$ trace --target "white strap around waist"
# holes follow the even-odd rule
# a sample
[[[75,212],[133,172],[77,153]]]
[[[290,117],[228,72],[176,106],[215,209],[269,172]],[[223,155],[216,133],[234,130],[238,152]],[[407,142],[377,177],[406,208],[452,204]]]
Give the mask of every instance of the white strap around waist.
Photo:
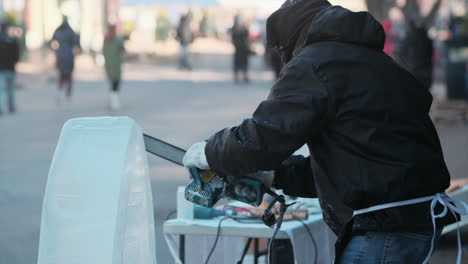
[[[434,242],[436,231],[436,219],[439,218],[445,217],[449,211],[456,217],[456,213],[462,216],[468,215],[468,205],[464,201],[457,199],[452,198],[448,196],[444,193],[441,193],[431,196],[408,200],[404,201],[394,202],[386,204],[374,206],[367,208],[354,211],[353,216],[354,216],[371,212],[391,208],[409,205],[430,201],[432,201],[430,206],[430,210],[432,219],[433,229],[433,236],[431,242],[431,247],[429,253],[423,263],[423,264],[427,264],[429,260],[432,255],[434,248]],[[457,221],[457,237],[458,245],[457,264],[461,264],[462,252],[462,247],[460,235],[460,229]],[[440,214],[435,214],[435,208],[438,203],[443,206],[443,210]],[[457,204],[463,207],[462,209],[457,208]]]

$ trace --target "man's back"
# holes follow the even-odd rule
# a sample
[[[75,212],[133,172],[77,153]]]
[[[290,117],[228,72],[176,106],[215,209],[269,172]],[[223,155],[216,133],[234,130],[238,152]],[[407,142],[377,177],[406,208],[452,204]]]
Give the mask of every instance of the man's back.
[[[432,95],[411,75],[380,50],[354,44],[339,42],[318,42],[305,48],[297,57],[309,61],[330,96],[332,113],[320,133],[309,142],[314,162],[312,163],[318,185],[322,184],[324,189],[335,188],[337,199],[353,210],[386,203],[427,196],[444,191],[449,186],[449,174],[445,164],[437,133],[428,114],[432,101]],[[366,220],[366,229],[385,230],[399,228],[405,224],[412,225],[412,221],[382,220],[370,222]],[[399,219],[413,218],[412,212],[405,216],[397,213]],[[388,212],[381,218],[388,218]],[[418,210],[408,206],[410,210]]]
[[[449,177],[436,131],[428,115],[432,99],[430,93],[408,72],[398,65],[383,52],[385,36],[382,26],[367,12],[355,13],[337,6],[324,9],[314,17],[301,33],[296,48],[296,53],[284,68],[279,81],[273,86],[268,100],[261,103],[251,119],[247,119],[238,127],[219,132],[210,139],[205,150],[211,168],[233,176],[256,171],[276,169],[295,150],[307,142],[312,154],[310,160],[313,174],[279,176],[286,185],[295,178],[304,192],[290,194],[303,195],[307,188],[312,196],[318,194],[327,224],[338,234],[351,218],[352,211],[374,205],[431,195],[445,191],[449,184]],[[431,229],[431,220],[427,203],[386,210],[355,217],[354,228],[363,231],[382,231],[420,228]],[[243,156],[242,163],[231,160],[235,155]],[[278,186],[283,188],[288,195],[292,187]]]
[[[78,36],[67,23],[64,23],[55,31],[52,39],[58,42],[59,46],[58,47],[58,53],[67,53],[72,54],[74,48],[78,46],[79,46],[79,38]]]

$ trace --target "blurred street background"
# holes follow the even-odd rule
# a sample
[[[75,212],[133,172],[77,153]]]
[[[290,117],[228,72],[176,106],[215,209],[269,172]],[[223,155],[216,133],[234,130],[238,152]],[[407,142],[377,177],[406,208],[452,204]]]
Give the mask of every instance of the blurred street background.
[[[0,69],[0,264],[36,264],[42,204],[49,166],[64,122],[70,118],[101,116],[128,116],[136,120],[146,133],[185,148],[203,139],[222,128],[238,124],[242,119],[251,115],[260,101],[266,97],[277,76],[278,63],[271,52],[265,49],[265,21],[269,14],[281,5],[281,0],[12,0],[0,0],[0,19],[7,29],[3,34],[7,34],[5,43],[16,43],[18,52],[18,60],[14,60],[15,68],[13,91],[1,83],[9,79],[1,74],[14,71]],[[384,0],[331,1],[356,11],[369,10],[384,24],[388,36],[386,52],[397,60],[401,50],[418,48],[405,40],[413,33],[405,26],[409,16],[429,18],[425,31],[429,41],[433,44],[430,87],[434,97],[434,105],[431,113],[440,135],[446,160],[453,178],[468,178],[468,108],[467,104],[468,18],[468,0],[443,0],[434,12],[435,0],[402,1]],[[162,222],[176,206],[176,188],[189,182],[185,169],[149,155],[150,170],[153,192],[156,231],[157,263],[173,263],[162,235]],[[241,66],[233,73],[233,55],[236,49],[234,38],[235,20],[242,21],[240,28],[248,33],[245,40],[249,45],[248,67]],[[432,263],[454,263],[457,251],[455,233],[443,238]],[[64,43],[70,43],[70,54],[61,65]],[[3,53],[0,47],[0,66],[12,52]],[[464,227],[462,240],[468,243],[468,229]],[[65,68],[70,58],[74,59],[72,69]],[[464,252],[468,256],[468,249],[465,245]],[[187,35],[190,41],[182,41]]]

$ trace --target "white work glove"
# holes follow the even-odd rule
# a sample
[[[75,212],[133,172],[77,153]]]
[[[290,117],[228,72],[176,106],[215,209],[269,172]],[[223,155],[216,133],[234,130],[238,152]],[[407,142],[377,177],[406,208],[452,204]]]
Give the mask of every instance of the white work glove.
[[[198,168],[204,170],[209,170],[210,168],[205,153],[205,147],[207,143],[204,141],[202,142],[196,143],[191,146],[188,150],[184,156],[183,161],[183,165],[188,168]]]

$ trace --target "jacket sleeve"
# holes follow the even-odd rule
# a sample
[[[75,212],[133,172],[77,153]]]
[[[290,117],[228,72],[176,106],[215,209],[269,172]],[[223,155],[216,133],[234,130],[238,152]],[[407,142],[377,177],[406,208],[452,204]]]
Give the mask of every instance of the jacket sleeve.
[[[263,101],[258,107],[251,118],[246,119],[238,126],[225,129],[215,134],[208,140],[205,152],[210,167],[215,171],[228,175],[239,176],[260,171],[276,170],[282,163],[314,136],[321,128],[327,118],[328,106],[328,91],[321,83],[314,72],[312,65],[308,60],[295,57],[283,70],[281,79],[274,85],[267,100]]]
[[[311,198],[317,198],[317,193],[316,188],[310,161],[310,157],[306,158],[302,156],[292,156],[282,164],[280,168],[276,169],[273,184],[273,188],[281,190],[287,195],[296,197]]]

